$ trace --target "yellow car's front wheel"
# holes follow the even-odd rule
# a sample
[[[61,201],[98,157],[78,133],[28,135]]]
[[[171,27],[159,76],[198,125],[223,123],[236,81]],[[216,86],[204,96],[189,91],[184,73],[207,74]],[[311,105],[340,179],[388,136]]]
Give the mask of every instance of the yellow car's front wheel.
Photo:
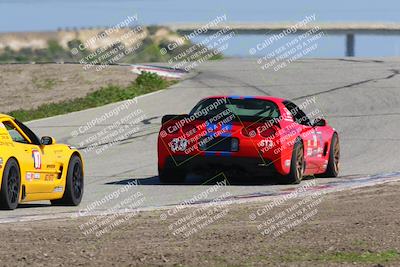
[[[18,205],[20,190],[21,179],[20,174],[19,165],[15,159],[12,158],[8,160],[3,173],[1,188],[0,193],[0,208],[2,209],[11,210],[15,209]]]
[[[82,199],[84,186],[83,168],[82,161],[79,156],[75,155],[70,159],[67,175],[66,182],[66,186],[63,197],[62,199],[54,200],[50,201],[54,205],[64,205],[75,206],[79,205]]]

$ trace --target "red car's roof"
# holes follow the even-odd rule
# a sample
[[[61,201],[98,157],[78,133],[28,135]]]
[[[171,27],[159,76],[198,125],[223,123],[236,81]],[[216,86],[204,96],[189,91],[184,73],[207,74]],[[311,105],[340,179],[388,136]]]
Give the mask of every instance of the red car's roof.
[[[248,96],[230,95],[220,95],[218,96],[210,96],[205,98],[205,99],[212,98],[224,98],[241,99],[255,99],[266,100],[274,102],[282,102],[286,100],[286,99],[276,97],[268,96]]]

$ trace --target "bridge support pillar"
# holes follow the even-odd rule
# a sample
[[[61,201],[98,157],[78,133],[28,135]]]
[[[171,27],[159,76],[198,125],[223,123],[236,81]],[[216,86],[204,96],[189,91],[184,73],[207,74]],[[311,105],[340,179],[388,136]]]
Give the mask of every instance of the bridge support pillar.
[[[350,33],[346,35],[346,56],[349,57],[354,57],[355,55],[355,37],[353,33]]]

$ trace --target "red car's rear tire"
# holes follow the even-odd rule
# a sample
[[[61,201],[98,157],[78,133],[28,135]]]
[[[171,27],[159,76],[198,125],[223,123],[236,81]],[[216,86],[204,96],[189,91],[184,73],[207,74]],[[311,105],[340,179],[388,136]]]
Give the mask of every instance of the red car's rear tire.
[[[303,178],[304,168],[305,168],[303,143],[302,143],[301,139],[297,139],[294,145],[292,156],[291,158],[290,173],[284,177],[284,182],[290,184],[296,184],[300,183]]]
[[[339,139],[337,133],[334,133],[332,137],[332,138],[329,151],[329,157],[326,171],[324,173],[316,175],[318,177],[337,177],[339,172],[339,168],[340,150]]]

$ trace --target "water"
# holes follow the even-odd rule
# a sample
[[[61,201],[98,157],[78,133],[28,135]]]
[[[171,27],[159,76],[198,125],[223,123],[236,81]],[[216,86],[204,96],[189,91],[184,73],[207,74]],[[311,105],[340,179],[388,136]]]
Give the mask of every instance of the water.
[[[129,15],[138,14],[139,22],[145,24],[160,24],[178,22],[205,22],[225,13],[229,21],[236,22],[294,22],[315,13],[319,22],[395,22],[400,23],[400,2],[396,0],[368,1],[363,0],[311,1],[303,0],[291,1],[287,0],[273,1],[258,0],[252,1],[217,1],[205,0],[201,1],[165,0],[117,0],[113,1],[99,0],[71,0],[67,1],[55,0],[0,0],[0,32],[57,30],[58,28],[75,27],[102,26],[113,25],[121,21]],[[400,56],[400,37],[394,36],[356,36],[356,56],[368,57],[379,56]],[[344,56],[344,37],[338,36],[327,36],[320,40],[318,48],[306,56],[317,57],[331,57]],[[237,36],[231,41],[226,54],[233,56],[249,56],[248,50],[256,43],[261,42],[265,36]]]
[[[387,57],[400,56],[400,36],[368,36],[356,35],[355,40],[355,56],[360,57]],[[323,37],[317,42],[318,46],[317,48],[306,55],[305,57],[344,57],[345,53],[346,43],[345,36],[339,36],[335,35],[333,36],[329,36]],[[269,36],[251,35],[244,36],[238,36],[230,41],[228,49],[226,50],[224,54],[236,57],[250,57],[249,49],[255,46],[253,45],[263,41],[263,40]],[[276,47],[284,45],[295,38],[295,36],[291,36],[283,39],[270,49],[258,52],[253,56],[263,56],[268,51],[273,51]],[[200,41],[202,39],[200,38],[194,40]]]

